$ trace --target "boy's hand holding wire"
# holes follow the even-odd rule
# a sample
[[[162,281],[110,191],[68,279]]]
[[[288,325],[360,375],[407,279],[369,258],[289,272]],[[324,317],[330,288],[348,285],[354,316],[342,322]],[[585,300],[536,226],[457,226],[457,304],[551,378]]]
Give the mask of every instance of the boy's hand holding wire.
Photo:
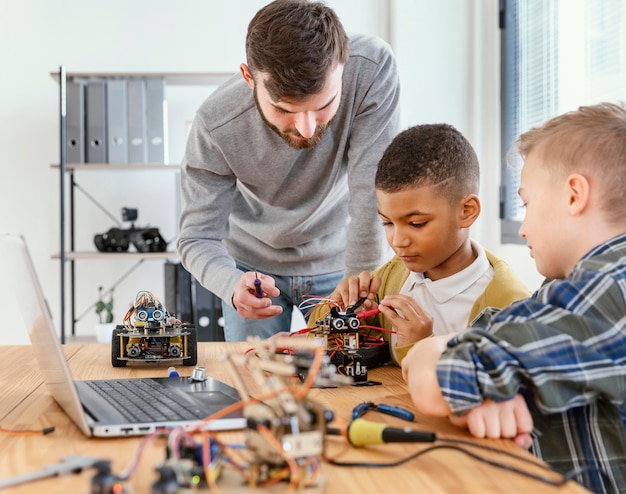
[[[391,323],[396,332],[397,336],[396,345],[401,346],[411,344],[430,336],[433,334],[433,318],[411,297],[407,295],[395,294],[385,296],[378,306],[381,312]]]

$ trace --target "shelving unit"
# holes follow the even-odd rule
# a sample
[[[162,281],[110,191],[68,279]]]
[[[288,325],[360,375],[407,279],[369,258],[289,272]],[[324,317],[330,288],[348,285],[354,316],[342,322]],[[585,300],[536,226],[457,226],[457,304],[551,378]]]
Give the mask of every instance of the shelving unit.
[[[61,66],[57,72],[50,72],[51,77],[59,84],[59,134],[60,156],[59,163],[50,166],[59,170],[60,206],[59,212],[60,246],[59,252],[51,257],[60,261],[60,341],[65,344],[66,332],[67,291],[69,287],[69,309],[71,317],[71,334],[75,336],[76,312],[76,262],[80,261],[133,259],[140,263],[146,260],[172,260],[178,257],[176,252],[131,252],[112,253],[98,252],[94,246],[94,251],[75,251],[75,199],[74,192],[77,185],[75,174],[98,170],[122,172],[130,170],[179,171],[180,166],[161,163],[122,164],[94,163],[67,163],[66,155],[67,115],[67,81],[74,79],[98,79],[141,78],[156,77],[163,78],[166,85],[204,86],[217,86],[230,77],[232,73],[160,73],[148,72],[144,73],[122,72],[66,72],[65,66]],[[69,262],[69,280],[66,276],[66,266]],[[69,189],[66,185],[66,180],[69,176]]]

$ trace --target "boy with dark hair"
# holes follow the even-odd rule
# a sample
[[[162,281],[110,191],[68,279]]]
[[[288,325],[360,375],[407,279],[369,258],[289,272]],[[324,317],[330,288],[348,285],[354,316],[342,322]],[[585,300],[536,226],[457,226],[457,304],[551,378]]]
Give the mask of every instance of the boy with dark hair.
[[[182,210],[177,248],[183,264],[202,285],[222,299],[226,341],[245,340],[248,336],[267,337],[290,328],[293,307],[300,304],[303,293],[328,293],[345,275],[376,267],[382,261],[383,233],[370,231],[376,216],[374,191],[371,186],[379,158],[399,128],[399,79],[395,59],[388,44],[375,37],[357,34],[348,37],[336,13],[322,2],[302,0],[275,0],[260,9],[249,24],[246,42],[246,63],[240,64],[240,72],[216,89],[197,111],[187,143],[181,171]],[[254,290],[260,281],[263,290]]]
[[[516,145],[524,160],[519,193],[527,212],[518,234],[526,240],[539,272],[551,280],[531,296],[481,320],[480,324],[453,336],[430,338],[415,344],[401,364],[415,407],[424,414],[448,416],[459,425],[466,425],[475,436],[512,437],[530,447],[532,452],[563,474],[573,472],[573,478],[595,493],[626,492],[626,200],[626,110],[623,105],[603,103],[567,113],[521,135]]]
[[[368,324],[395,330],[390,339],[391,354],[398,363],[415,342],[434,334],[441,335],[462,330],[486,307],[503,307],[530,294],[505,262],[485,250],[470,238],[469,229],[480,214],[479,186],[480,171],[477,157],[471,145],[457,129],[444,123],[412,126],[396,136],[379,161],[375,181],[378,210],[388,242],[396,255],[388,262],[371,273],[366,271],[343,280],[328,298],[345,307],[352,306],[359,298],[368,297],[360,310],[379,308],[382,316]],[[309,325],[320,319],[328,309],[319,308],[311,315]]]

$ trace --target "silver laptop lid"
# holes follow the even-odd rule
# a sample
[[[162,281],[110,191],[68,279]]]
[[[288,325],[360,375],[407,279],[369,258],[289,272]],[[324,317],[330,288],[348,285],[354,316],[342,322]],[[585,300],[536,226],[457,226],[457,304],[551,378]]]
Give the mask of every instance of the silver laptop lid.
[[[11,284],[19,310],[27,330],[46,385],[50,393],[85,435],[90,436],[91,432],[87,422],[68,366],[45,299],[43,292],[24,238],[20,235],[0,233],[0,265],[3,275],[0,279]]]

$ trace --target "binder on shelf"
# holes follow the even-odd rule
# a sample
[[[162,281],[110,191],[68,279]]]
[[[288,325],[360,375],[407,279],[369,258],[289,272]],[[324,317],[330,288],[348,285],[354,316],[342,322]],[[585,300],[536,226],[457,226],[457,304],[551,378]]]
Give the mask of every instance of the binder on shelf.
[[[167,134],[166,136],[165,83],[165,79],[158,77],[150,77],[146,79],[146,113],[147,133],[148,163],[166,163],[166,157],[165,157]]]
[[[78,81],[68,80],[66,84],[66,162],[71,163],[85,163],[85,85],[84,81]]]
[[[104,81],[96,80],[89,80],[86,86],[86,159],[87,163],[107,163],[106,150],[106,85]]]
[[[196,325],[198,341],[225,341],[223,323],[221,301],[218,297],[204,287],[179,263],[168,262],[164,264],[165,290],[165,307],[182,322]]]
[[[107,95],[106,101],[107,107],[107,153],[108,163],[119,163],[123,164],[128,163],[128,129],[127,120],[128,116],[127,103],[127,84],[125,79],[110,79],[106,81]]]
[[[128,116],[127,120],[128,124],[128,157],[129,163],[147,163],[146,122],[146,99],[145,80],[141,78],[132,78],[127,80],[127,90]]]

